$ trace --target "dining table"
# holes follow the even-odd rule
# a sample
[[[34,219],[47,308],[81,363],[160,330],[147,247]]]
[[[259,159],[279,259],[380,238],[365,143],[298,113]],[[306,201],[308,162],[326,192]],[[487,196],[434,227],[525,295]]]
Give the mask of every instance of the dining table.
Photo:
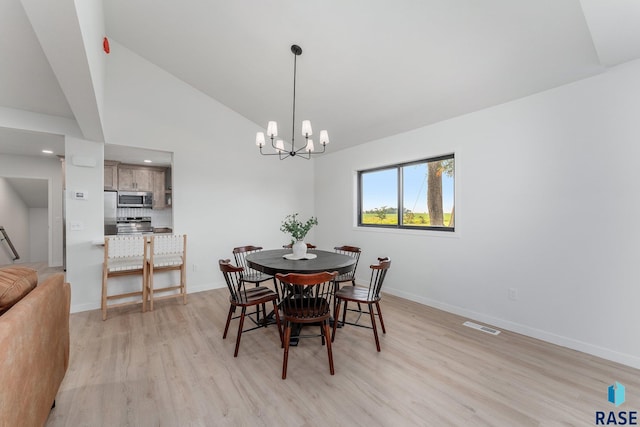
[[[264,250],[247,255],[246,260],[249,267],[269,275],[292,273],[301,273],[306,274],[326,271],[331,272],[336,271],[340,274],[345,274],[355,269],[356,259],[350,256],[329,251],[314,249],[308,250],[306,256],[300,259],[292,259],[292,249],[275,249],[273,250]]]
[[[293,273],[307,274],[316,273],[327,271],[342,274],[348,273],[354,269],[356,265],[356,259],[350,256],[330,251],[315,249],[308,250],[306,255],[299,259],[293,259],[292,249],[273,249],[271,250],[264,250],[247,255],[246,258],[247,265],[251,268],[270,275]],[[298,340],[296,336],[300,333],[297,329],[291,339],[291,345],[297,345]],[[329,322],[334,322],[332,317]],[[338,327],[343,326],[339,324]]]

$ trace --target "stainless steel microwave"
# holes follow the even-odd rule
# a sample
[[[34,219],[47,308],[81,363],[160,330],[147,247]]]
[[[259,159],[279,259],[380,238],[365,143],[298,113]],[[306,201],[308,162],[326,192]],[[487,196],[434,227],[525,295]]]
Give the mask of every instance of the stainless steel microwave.
[[[140,192],[122,191],[118,191],[118,207],[141,208],[152,208],[153,204],[153,192]]]

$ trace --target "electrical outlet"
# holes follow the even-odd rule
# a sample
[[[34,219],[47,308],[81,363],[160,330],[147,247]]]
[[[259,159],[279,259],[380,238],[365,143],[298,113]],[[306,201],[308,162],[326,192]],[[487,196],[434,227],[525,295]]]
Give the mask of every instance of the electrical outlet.
[[[518,299],[518,292],[517,288],[509,288],[508,291],[508,299],[512,301],[517,301]]]
[[[192,270],[193,272],[197,272],[198,269],[197,264],[193,263],[195,264],[192,264]]]

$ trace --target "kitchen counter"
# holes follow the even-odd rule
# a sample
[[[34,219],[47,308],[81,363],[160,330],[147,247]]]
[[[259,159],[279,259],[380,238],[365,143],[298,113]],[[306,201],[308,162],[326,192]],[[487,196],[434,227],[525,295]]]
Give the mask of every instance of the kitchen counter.
[[[129,234],[119,235],[121,236],[132,236],[137,235],[148,236],[157,235],[170,234],[174,233],[172,229],[167,227],[161,227],[159,228],[154,228],[152,233],[145,233]],[[91,244],[98,246],[104,246],[104,238],[101,240],[93,240]],[[106,237],[117,237],[118,235],[112,235],[110,236],[103,236]]]
[[[169,234],[173,233],[172,228],[164,227],[159,227],[157,228],[153,228],[153,234]]]

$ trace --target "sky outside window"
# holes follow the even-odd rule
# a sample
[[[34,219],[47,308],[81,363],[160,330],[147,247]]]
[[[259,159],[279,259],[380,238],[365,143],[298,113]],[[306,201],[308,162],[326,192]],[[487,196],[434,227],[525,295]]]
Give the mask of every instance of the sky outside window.
[[[395,208],[397,207],[397,168],[370,172],[362,174],[362,211],[368,211],[385,206]],[[404,166],[403,171],[404,208],[416,212],[427,212],[427,163]],[[443,210],[450,213],[454,204],[454,179],[443,172],[442,177],[443,201]]]

